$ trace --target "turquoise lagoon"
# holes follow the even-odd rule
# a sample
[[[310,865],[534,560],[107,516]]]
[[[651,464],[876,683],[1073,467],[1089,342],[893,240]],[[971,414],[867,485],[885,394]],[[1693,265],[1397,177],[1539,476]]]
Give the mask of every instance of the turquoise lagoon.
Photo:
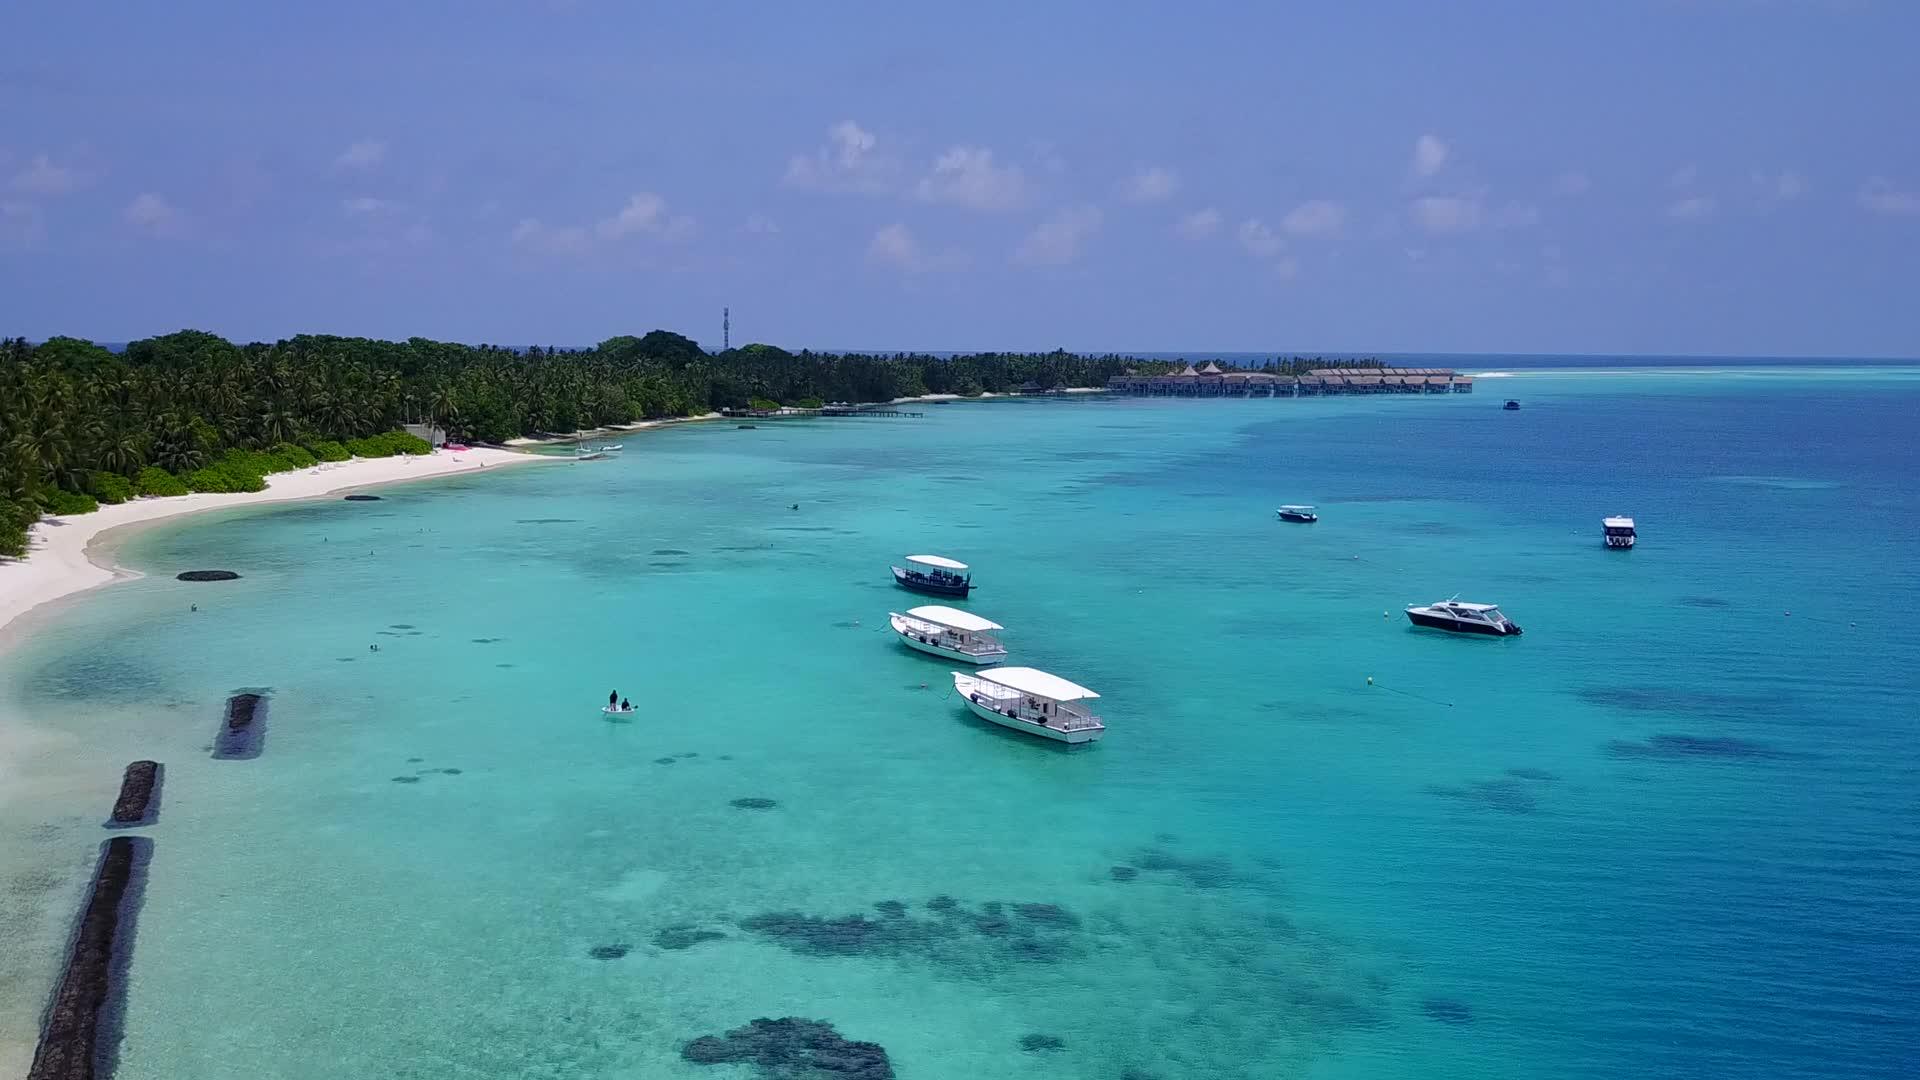
[[[751,1077],[681,1060],[684,1042],[765,1016],[814,1016],[886,1047],[901,1077],[1898,1077],[1920,1059],[1920,635],[1911,608],[1920,591],[1920,371],[1880,367],[1518,372],[1467,397],[1305,401],[1087,400],[929,406],[923,419],[692,426],[627,437],[624,457],[387,488],[380,503],[323,502],[183,521],[137,536],[121,557],[152,574],[74,603],[0,663],[0,711],[39,734],[26,768],[41,792],[0,819],[0,1042],[30,1044],[123,764],[151,755],[169,770],[126,994],[119,1077]],[[974,609],[1007,625],[1014,658],[1100,689],[1109,738],[1070,753],[974,721],[951,695],[946,666],[891,641],[885,615],[916,601],[889,585],[889,560],[922,550],[976,565]],[[1503,603],[1527,635],[1501,642],[1410,631],[1399,608],[1455,594]],[[264,755],[248,762],[207,758],[224,696],[246,686],[272,688]],[[1599,517],[1632,513],[1644,539],[1631,554],[1601,548]],[[597,710],[614,688],[643,706],[631,723],[609,723]],[[1318,526],[1276,523],[1279,502],[1319,503]],[[175,570],[237,568],[231,584],[180,584]]]

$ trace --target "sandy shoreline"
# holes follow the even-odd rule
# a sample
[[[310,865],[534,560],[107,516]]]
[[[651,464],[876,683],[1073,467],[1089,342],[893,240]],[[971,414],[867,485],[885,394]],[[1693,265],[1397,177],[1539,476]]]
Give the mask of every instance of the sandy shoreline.
[[[139,574],[116,565],[111,558],[114,545],[139,528],[186,515],[216,510],[310,499],[364,487],[433,478],[540,460],[540,456],[508,450],[480,448],[461,452],[437,451],[431,455],[352,460],[267,476],[267,488],[261,492],[138,499],[83,515],[45,518],[29,530],[29,554],[22,560],[0,560],[0,652],[17,639],[19,626],[29,612],[63,598]]]

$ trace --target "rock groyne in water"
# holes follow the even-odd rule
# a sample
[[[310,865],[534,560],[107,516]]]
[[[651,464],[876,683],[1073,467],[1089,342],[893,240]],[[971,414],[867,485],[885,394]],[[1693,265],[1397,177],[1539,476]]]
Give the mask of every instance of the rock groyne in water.
[[[125,974],[153,842],[143,837],[119,836],[106,841],[72,940],[70,955],[48,1010],[27,1080],[92,1080],[112,1076]]]
[[[265,695],[257,692],[239,692],[228,698],[224,720],[215,740],[212,757],[221,760],[240,760],[257,758],[263,750],[265,735]]]
[[[134,827],[154,824],[158,819],[160,787],[163,776],[163,765],[150,760],[131,762],[126,768],[120,792],[112,811],[108,828]]]
[[[197,570],[182,572],[176,575],[177,580],[183,581],[198,582],[237,580],[242,576],[234,571],[219,569],[214,570]]]

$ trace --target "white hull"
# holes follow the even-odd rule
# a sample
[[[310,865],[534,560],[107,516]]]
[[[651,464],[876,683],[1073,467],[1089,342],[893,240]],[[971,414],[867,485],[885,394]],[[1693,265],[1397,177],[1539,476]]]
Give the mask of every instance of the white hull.
[[[911,625],[895,612],[890,618],[890,624],[902,642],[912,648],[927,654],[963,663],[974,664],[997,664],[1005,660],[1008,654],[1004,647],[988,649],[971,653],[963,651],[942,643],[934,635],[916,632]]]
[[[1065,731],[1005,715],[985,705],[969,700],[966,704],[974,714],[988,721],[1007,728],[1069,744],[1078,744],[1096,741],[1104,735],[1104,727],[1074,731]]]
[[[975,654],[971,654],[946,647],[931,641],[923,641],[910,632],[903,631],[898,634],[901,641],[911,648],[938,657],[958,662],[978,665],[997,664],[1005,660],[1008,654],[1004,649]]]

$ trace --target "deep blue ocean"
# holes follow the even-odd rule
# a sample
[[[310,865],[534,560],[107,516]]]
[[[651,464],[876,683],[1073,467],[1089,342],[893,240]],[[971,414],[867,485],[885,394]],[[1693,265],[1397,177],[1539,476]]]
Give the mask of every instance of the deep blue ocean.
[[[169,771],[128,985],[119,1077],[755,1077],[753,1069],[683,1061],[686,1042],[764,1017],[807,1016],[884,1047],[901,1078],[1908,1078],[1920,1056],[1920,526],[1920,366],[1756,363],[1524,366],[1507,358],[1432,358],[1486,377],[1472,396],[1308,400],[1048,400],[926,406],[924,418],[698,425],[627,435],[617,461],[542,465],[384,490],[381,503],[326,502],[193,518],[139,534],[120,557],[151,575],[86,596],[0,661],[0,722],[32,733],[19,767],[34,795],[0,799],[0,1065],[23,1067],[123,764],[153,756]],[[1006,625],[1012,658],[1096,688],[1108,738],[1075,753],[979,723],[951,696],[946,664],[903,649],[884,631],[887,612],[924,602],[891,586],[887,564],[912,551],[965,559],[980,585],[967,607]],[[1454,595],[1501,604],[1527,633],[1498,641],[1410,630],[1401,608]],[[251,762],[208,759],[225,696],[247,686],[271,689],[265,753]],[[1604,550],[1601,516],[1635,516],[1639,548]],[[629,724],[599,715],[610,688],[643,706]],[[181,584],[177,569],[237,568],[236,583]],[[1317,503],[1318,525],[1277,523],[1281,502]]]

